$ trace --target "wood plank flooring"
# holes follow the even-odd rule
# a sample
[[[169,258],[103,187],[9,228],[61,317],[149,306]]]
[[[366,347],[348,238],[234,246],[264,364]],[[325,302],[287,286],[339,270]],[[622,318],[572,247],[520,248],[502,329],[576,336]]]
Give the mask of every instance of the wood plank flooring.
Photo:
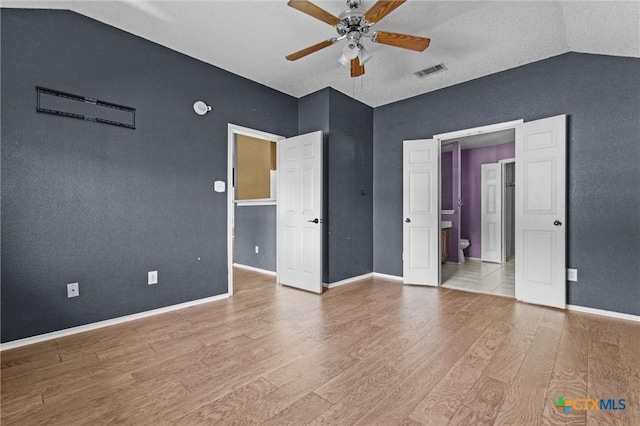
[[[235,270],[236,293],[233,298],[3,352],[1,356],[1,421],[3,425],[167,425],[171,424],[362,425],[564,425],[640,425],[640,327],[638,323],[528,305],[502,297],[451,290],[408,286],[376,277],[328,290],[321,296],[276,285],[273,277],[245,270]],[[567,400],[582,398],[626,398],[625,411],[558,411],[553,405],[561,395]]]

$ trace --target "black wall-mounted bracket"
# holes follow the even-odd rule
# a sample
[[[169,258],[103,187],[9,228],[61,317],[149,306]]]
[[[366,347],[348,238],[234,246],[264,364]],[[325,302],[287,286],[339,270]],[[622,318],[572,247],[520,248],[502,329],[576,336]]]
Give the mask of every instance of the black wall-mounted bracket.
[[[136,109],[104,101],[40,87],[36,87],[37,93],[37,111],[43,113],[80,119],[93,122],[108,124],[131,129],[135,129],[135,115]]]

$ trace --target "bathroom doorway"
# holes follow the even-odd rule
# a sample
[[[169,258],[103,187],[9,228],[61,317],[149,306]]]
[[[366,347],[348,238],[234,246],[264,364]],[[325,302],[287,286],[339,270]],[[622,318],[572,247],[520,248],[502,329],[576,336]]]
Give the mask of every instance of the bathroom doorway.
[[[468,186],[461,175],[458,181],[460,189],[459,198],[451,197],[454,204],[451,222],[438,214],[442,210],[441,161],[442,141],[458,144],[460,152],[458,170],[465,162],[461,147],[464,138],[515,129],[515,153],[511,156],[516,159],[515,206],[515,240],[513,268],[516,272],[512,275],[507,263],[496,262],[500,271],[488,279],[495,281],[500,277],[514,276],[514,298],[525,302],[564,309],[566,305],[566,165],[567,115],[558,115],[527,122],[521,120],[434,135],[432,139],[405,140],[403,144],[403,212],[405,216],[403,228],[403,268],[414,265],[430,274],[418,275],[417,283],[404,280],[405,284],[442,285],[447,277],[442,277],[442,254],[453,250],[442,250],[448,239],[442,235],[447,223],[453,245],[458,245],[458,262],[449,261],[458,265],[464,259],[476,260],[473,253],[480,235],[467,228],[469,244],[467,253],[459,251],[461,243],[466,246],[464,239],[464,216],[469,214],[475,203],[468,203],[464,191]],[[418,212],[426,219],[422,224],[416,224],[408,213]],[[483,270],[497,267],[482,261],[480,281],[487,277]],[[407,147],[409,143],[416,144],[413,158]],[[476,185],[480,177],[475,176],[469,182]],[[493,291],[486,284],[480,291]],[[413,233],[404,232],[413,227]]]
[[[440,283],[444,287],[511,297],[515,296],[515,127],[516,123],[504,123],[503,128],[467,135],[436,136],[441,142],[441,230],[442,240],[448,242],[440,247],[443,252],[441,270]],[[485,171],[493,172],[491,185],[486,185]],[[490,245],[494,255],[489,257],[484,253]]]

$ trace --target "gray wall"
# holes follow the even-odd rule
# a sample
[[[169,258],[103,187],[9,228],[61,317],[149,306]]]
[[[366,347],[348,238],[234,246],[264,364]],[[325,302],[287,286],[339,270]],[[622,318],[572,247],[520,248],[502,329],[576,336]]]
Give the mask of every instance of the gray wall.
[[[331,88],[330,95],[330,124],[328,169],[324,170],[329,176],[328,188],[329,226],[329,283],[372,272],[373,266],[373,109]]]
[[[528,121],[561,114],[568,114],[568,167],[567,266],[579,269],[579,282],[568,284],[568,303],[636,315],[640,314],[640,193],[640,83],[640,63],[639,59],[569,53],[374,109],[374,270],[381,273],[402,275],[402,141],[406,139],[428,138],[435,134],[522,118]]]
[[[373,220],[372,208],[373,172],[372,168],[373,150],[373,109],[333,89],[328,88],[299,99],[299,133],[306,133],[322,129],[324,137],[324,201],[323,282],[330,283],[371,272],[373,267]]]
[[[402,244],[402,140],[428,137],[437,133],[521,118],[529,120],[568,113],[568,266],[578,268],[580,281],[569,285],[568,303],[640,315],[640,195],[637,188],[640,181],[640,60],[579,54],[567,54],[378,108],[374,110],[329,88],[298,100],[127,33],[70,12],[2,9],[1,34],[2,134],[1,338],[4,342],[205,297],[226,293],[226,195],[212,192],[213,180],[226,180],[227,126],[229,122],[285,136],[319,130],[325,132],[325,202],[324,282],[333,282],[371,271],[400,275]],[[127,129],[36,113],[35,85],[137,107],[137,130]],[[213,104],[215,111],[201,118],[193,113],[190,106],[198,98]],[[66,299],[66,283],[80,282],[80,298]],[[158,269],[160,284],[147,287],[146,272]]]
[[[2,139],[1,338],[4,342],[227,292],[226,194],[212,192],[213,180],[227,180],[227,126],[229,122],[286,136],[297,133],[297,99],[101,23],[67,11],[2,9],[1,18]],[[36,85],[126,105],[137,109],[135,130],[36,113]],[[213,112],[203,117],[193,114],[192,103],[201,98],[214,106]],[[66,283],[80,282],[80,297],[67,299]],[[147,286],[147,274],[151,270],[159,270],[159,285]]]
[[[276,205],[267,205],[265,206],[235,206],[235,215],[234,262],[240,264],[276,272]],[[259,253],[255,253],[255,246],[259,246]]]

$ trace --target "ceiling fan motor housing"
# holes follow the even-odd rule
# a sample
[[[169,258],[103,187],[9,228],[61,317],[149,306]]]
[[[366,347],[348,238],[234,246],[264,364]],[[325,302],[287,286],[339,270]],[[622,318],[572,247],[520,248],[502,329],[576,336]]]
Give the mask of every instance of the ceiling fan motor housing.
[[[365,13],[356,7],[355,8],[347,10],[340,14],[338,18],[342,21],[336,26],[337,33],[341,36],[358,33],[358,37],[367,33],[371,25],[364,18]]]

